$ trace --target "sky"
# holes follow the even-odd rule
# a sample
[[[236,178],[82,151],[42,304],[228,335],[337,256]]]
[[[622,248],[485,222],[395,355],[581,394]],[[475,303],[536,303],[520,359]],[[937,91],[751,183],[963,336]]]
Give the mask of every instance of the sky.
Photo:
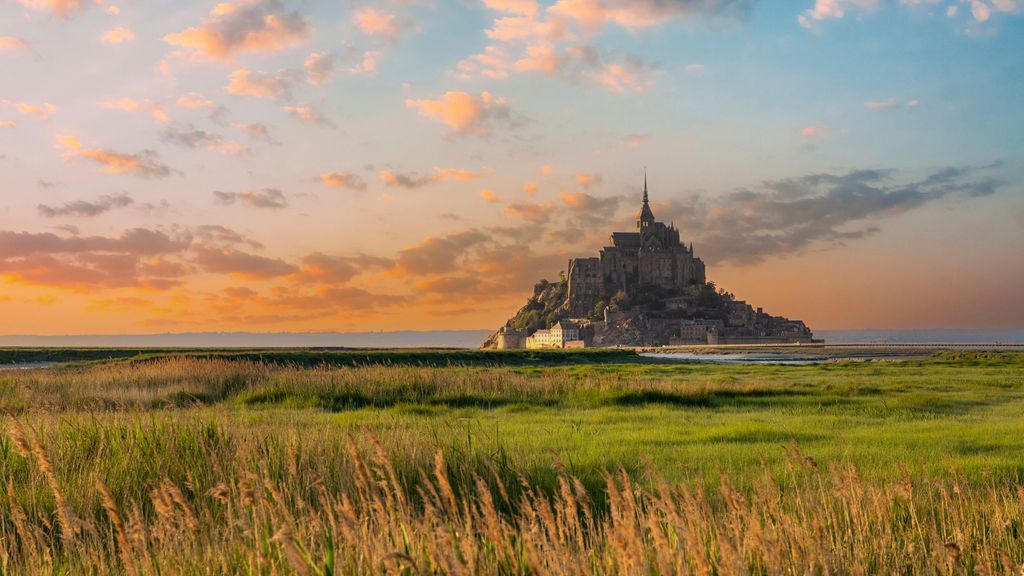
[[[570,257],[596,255],[612,231],[633,229],[646,170],[655,216],[678,226],[717,284],[766,312],[804,320],[814,329],[1020,328],[1024,317],[1024,0],[240,0],[222,3],[179,0],[2,0],[0,15],[0,334],[93,334],[216,331],[366,331],[497,328],[525,302],[538,279],[556,280]]]

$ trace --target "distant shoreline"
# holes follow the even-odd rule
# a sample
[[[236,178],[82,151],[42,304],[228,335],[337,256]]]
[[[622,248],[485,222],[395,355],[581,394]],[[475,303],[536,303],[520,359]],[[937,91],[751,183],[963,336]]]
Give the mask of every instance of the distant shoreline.
[[[88,347],[109,348],[451,348],[472,349],[480,346],[494,330],[440,330],[430,331],[355,332],[347,333],[335,332],[299,333],[211,332],[107,335],[0,335],[0,347],[29,347],[52,348]],[[926,347],[952,347],[975,348],[1004,346],[1013,348],[1024,347],[1024,328],[1011,330],[818,330],[814,336],[825,340],[824,346]],[[803,344],[808,348],[815,344]]]

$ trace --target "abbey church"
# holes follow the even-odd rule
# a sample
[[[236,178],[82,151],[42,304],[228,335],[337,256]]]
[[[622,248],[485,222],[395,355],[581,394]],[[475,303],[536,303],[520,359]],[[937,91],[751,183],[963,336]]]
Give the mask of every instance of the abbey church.
[[[708,282],[704,262],[695,255],[692,243],[687,247],[675,225],[658,222],[651,208],[645,175],[641,207],[634,232],[613,232],[597,257],[572,258],[561,282],[539,282],[527,304],[484,344],[484,348],[554,348],[600,346],[652,346],[694,344],[782,343],[811,342],[814,336],[803,322],[767,314]]]
[[[656,287],[668,291],[685,291],[689,288],[705,284],[705,264],[693,254],[692,243],[689,248],[681,242],[679,230],[656,220],[649,203],[647,180],[645,175],[642,205],[635,232],[612,232],[609,245],[603,248],[599,257],[571,259],[568,268],[568,299],[576,311],[591,310],[603,296],[611,296],[621,291],[627,294],[640,287]]]

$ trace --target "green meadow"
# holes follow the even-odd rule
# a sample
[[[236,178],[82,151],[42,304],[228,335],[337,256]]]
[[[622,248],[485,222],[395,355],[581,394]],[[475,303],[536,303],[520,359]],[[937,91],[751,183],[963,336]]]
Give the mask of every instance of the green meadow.
[[[802,571],[919,573],[1016,569],[1023,559],[1024,455],[1024,354],[1007,352],[944,352],[913,360],[835,361],[803,366],[670,364],[648,361],[626,352],[560,354],[412,353],[286,353],[165,351],[125,357],[95,358],[52,368],[0,372],[0,411],[5,412],[9,433],[0,439],[0,476],[7,488],[0,500],[0,568],[15,574],[41,562],[45,572],[193,573],[206,565],[215,573],[675,573],[708,573]],[[717,531],[741,511],[746,523],[793,527],[794,541],[776,542]],[[591,523],[558,536],[558,515],[534,517],[538,501],[569,507]],[[626,505],[640,532],[628,545],[636,563],[619,564],[615,537]],[[541,524],[555,531],[542,537],[539,551],[565,546],[565,559],[545,552],[530,560],[525,532]],[[691,505],[701,513],[683,520],[698,536],[684,547],[683,528],[655,514]],[[893,540],[834,547],[870,528],[869,519],[891,531]],[[378,531],[383,539],[340,534],[342,509],[356,526]],[[809,518],[831,509],[836,522],[819,526]],[[480,528],[489,521],[506,525],[493,534]],[[467,550],[442,559],[445,546]],[[255,527],[260,514],[276,526]],[[636,501],[622,500],[627,484]],[[841,497],[851,484],[862,490]],[[414,524],[424,535],[407,535]]]

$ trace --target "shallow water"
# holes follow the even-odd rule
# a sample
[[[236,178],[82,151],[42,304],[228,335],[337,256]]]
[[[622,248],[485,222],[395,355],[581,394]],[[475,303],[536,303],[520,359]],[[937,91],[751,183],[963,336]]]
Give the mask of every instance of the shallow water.
[[[771,364],[794,365],[806,365],[826,362],[837,358],[828,356],[810,356],[802,354],[768,353],[707,354],[683,353],[641,353],[642,357],[668,361],[675,361],[681,363],[714,364],[732,365],[737,364]],[[862,355],[857,358],[864,358]]]
[[[27,363],[0,364],[0,371],[9,370],[25,370],[41,368],[47,368],[59,364],[56,362],[29,362]]]

